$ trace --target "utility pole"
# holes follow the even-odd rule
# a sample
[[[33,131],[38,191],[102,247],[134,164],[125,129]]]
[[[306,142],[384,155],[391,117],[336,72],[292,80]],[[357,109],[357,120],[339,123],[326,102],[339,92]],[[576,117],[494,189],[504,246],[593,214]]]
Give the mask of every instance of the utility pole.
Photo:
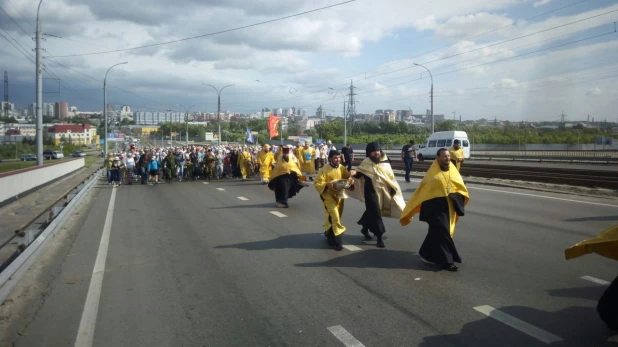
[[[220,97],[221,93],[225,88],[230,87],[235,85],[227,85],[222,88],[219,90],[215,87],[211,85],[207,84],[203,84],[212,87],[217,92],[218,96],[218,110],[217,114],[218,126],[218,146],[222,145],[221,144],[221,134],[220,115]]]
[[[435,131],[434,112],[434,95],[433,90],[434,92],[433,82],[433,78],[430,70],[424,66],[416,63],[413,64],[415,65],[424,68],[430,74],[431,82],[430,98],[431,106],[431,131],[432,135]]]
[[[348,95],[349,99],[349,103],[347,111],[347,115],[345,112],[344,115],[344,146],[348,145],[347,144],[347,119],[350,117],[354,118],[355,114],[355,103],[354,96],[357,95],[354,91],[353,81],[351,80],[350,88],[350,92]]]
[[[124,63],[119,63],[112,66],[108,69],[105,75],[104,80],[104,101],[103,105],[104,121],[104,160],[108,159],[107,158],[108,144],[108,124],[107,113],[106,92],[106,79],[109,72],[113,67],[120,65],[126,64],[129,62],[122,62]],[[38,158],[38,153],[37,155],[37,160]]]
[[[453,121],[456,122],[456,111],[451,112],[453,113]]]
[[[4,76],[4,117],[8,118],[9,116],[9,92],[8,87],[9,89],[8,74],[6,70],[5,69]]]
[[[35,46],[36,60],[35,68],[36,76],[36,153],[36,162],[37,166],[43,166],[43,134],[42,127],[43,129],[42,105],[43,101],[42,94],[43,84],[42,71],[43,67],[42,63],[41,44],[41,29],[39,17],[40,8],[43,0],[40,0],[37,8],[36,31],[35,37],[36,47]]]

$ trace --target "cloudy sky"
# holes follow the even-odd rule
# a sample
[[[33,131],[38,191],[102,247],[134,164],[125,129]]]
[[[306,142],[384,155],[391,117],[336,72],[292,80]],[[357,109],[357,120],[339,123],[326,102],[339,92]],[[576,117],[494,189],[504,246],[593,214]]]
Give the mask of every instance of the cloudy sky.
[[[614,0],[359,0],[265,24],[208,36],[204,35],[289,16],[340,3],[345,0],[105,0],[44,0],[41,9],[41,23],[44,34],[44,102],[66,101],[82,110],[101,110],[103,105],[102,81],[108,67],[120,62],[129,63],[114,68],[108,76],[108,103],[131,106],[135,110],[179,110],[178,105],[197,105],[193,110],[216,111],[216,93],[205,83],[219,87],[234,84],[222,93],[222,109],[244,113],[259,111],[264,107],[302,107],[311,115],[320,104],[332,115],[341,115],[344,93],[349,92],[350,81],[354,80],[358,113],[369,113],[381,108],[412,109],[416,115],[429,108],[429,74],[413,63],[425,65],[433,74],[435,93],[435,113],[464,119],[557,120],[563,110],[570,120],[585,119],[588,114],[598,120],[616,121],[618,105],[618,37],[614,23],[618,18],[618,2]],[[21,109],[35,100],[33,38],[38,0],[0,0],[0,69],[9,71],[11,100]],[[168,44],[152,45],[201,35],[202,37]],[[126,49],[146,45],[152,46],[138,49]]]

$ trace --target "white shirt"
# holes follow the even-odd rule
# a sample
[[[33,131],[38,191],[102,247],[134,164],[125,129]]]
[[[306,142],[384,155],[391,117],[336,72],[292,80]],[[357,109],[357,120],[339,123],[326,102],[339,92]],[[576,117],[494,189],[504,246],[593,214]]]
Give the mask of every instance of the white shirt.
[[[125,164],[125,165],[127,169],[134,169],[135,167],[135,161],[133,157],[127,157]]]

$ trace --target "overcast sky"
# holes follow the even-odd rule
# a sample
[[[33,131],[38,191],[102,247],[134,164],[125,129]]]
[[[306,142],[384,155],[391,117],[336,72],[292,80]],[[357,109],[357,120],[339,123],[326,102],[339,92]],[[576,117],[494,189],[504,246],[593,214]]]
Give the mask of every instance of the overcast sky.
[[[216,93],[204,83],[220,86],[235,84],[222,93],[222,109],[243,113],[260,111],[264,107],[302,107],[312,115],[320,104],[331,114],[341,116],[343,100],[341,92],[348,93],[350,81],[354,80],[358,113],[369,113],[381,108],[412,109],[416,115],[429,108],[430,75],[412,63],[423,64],[434,73],[435,113],[465,119],[494,118],[514,120],[558,120],[563,109],[569,120],[585,119],[588,114],[598,120],[616,121],[618,114],[618,44],[613,22],[618,20],[618,3],[614,0],[361,0],[267,24],[216,35],[146,48],[110,53],[88,54],[146,45],[211,33],[291,15],[339,3],[344,0],[105,0],[44,0],[41,9],[41,23],[44,34],[44,102],[66,101],[82,110],[101,110],[103,102],[102,81],[108,67],[128,60],[126,65],[115,67],[108,76],[108,103],[131,106],[133,110],[179,110],[177,104],[197,106],[192,110],[216,111]],[[33,40],[38,0],[0,0],[0,69],[9,71],[10,101],[22,108],[35,101]]]

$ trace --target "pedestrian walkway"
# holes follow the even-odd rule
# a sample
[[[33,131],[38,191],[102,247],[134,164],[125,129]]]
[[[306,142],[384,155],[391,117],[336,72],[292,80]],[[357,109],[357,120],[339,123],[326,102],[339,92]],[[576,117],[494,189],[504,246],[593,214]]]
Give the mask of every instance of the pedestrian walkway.
[[[102,167],[104,159],[100,158],[89,167],[85,167],[79,170],[74,173],[33,192],[7,205],[0,208],[0,219],[2,222],[0,225],[0,244],[4,243],[14,235],[14,231],[22,225],[47,209],[56,201],[70,190]],[[17,248],[8,245],[0,249],[0,263],[9,257]],[[47,216],[42,217],[43,221]]]

